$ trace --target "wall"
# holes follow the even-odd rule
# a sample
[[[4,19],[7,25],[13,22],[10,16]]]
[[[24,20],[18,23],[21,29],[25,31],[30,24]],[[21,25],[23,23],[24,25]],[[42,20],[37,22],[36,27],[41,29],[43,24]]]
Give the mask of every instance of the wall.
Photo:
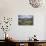
[[[45,17],[46,13],[45,15],[46,9],[45,7],[44,9],[45,6],[43,4],[43,7],[37,8],[32,8],[30,5],[28,0],[0,0],[0,17],[6,16],[7,17],[13,17],[13,20],[12,25],[10,31],[7,32],[9,33],[18,40],[26,40],[30,38],[28,37],[32,37],[35,33],[36,34],[38,39],[40,40],[44,40],[45,38],[45,33],[44,35],[45,31],[45,27],[44,29],[45,25]],[[34,25],[32,26],[19,26],[18,23],[18,15],[33,15],[34,19]],[[1,39],[4,37],[0,36],[0,40]],[[2,30],[1,32],[0,34],[3,35],[1,34],[2,32]]]
[[[45,29],[44,34],[44,39],[46,39],[46,12],[45,14],[45,24],[44,24],[45,26],[44,31]]]

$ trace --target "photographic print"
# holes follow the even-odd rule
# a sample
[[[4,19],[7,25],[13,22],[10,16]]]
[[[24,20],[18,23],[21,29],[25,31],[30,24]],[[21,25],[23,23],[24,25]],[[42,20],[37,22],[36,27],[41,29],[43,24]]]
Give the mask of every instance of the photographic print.
[[[31,15],[18,15],[18,24],[21,25],[33,25],[33,16]]]

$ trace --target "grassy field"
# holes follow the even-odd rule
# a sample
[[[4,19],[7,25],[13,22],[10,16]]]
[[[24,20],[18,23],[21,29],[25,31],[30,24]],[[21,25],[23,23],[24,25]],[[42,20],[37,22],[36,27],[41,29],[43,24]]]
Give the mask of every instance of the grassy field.
[[[33,19],[19,19],[18,22],[19,25],[33,25]]]

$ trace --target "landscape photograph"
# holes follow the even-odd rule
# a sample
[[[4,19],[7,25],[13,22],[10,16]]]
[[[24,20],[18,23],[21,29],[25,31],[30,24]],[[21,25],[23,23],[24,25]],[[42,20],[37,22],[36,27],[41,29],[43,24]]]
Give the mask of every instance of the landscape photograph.
[[[33,16],[31,15],[18,15],[18,24],[21,25],[33,25]]]

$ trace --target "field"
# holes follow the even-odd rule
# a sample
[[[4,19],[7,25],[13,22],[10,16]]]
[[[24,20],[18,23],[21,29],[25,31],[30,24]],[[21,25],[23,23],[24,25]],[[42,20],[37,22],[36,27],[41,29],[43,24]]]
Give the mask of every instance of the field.
[[[31,18],[25,18],[23,19],[19,18],[18,20],[18,24],[21,25],[33,25],[33,19]]]

